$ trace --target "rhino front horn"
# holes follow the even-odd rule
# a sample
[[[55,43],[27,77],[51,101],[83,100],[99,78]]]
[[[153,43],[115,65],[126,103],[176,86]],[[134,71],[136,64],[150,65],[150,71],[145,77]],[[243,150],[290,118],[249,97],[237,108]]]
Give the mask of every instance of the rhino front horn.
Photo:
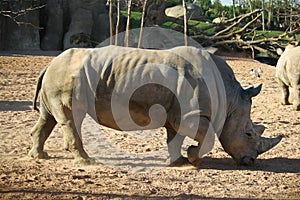
[[[260,138],[260,142],[258,148],[258,153],[261,154],[269,150],[275,146],[280,142],[283,137],[281,134],[280,136],[279,136],[275,138],[266,138],[262,137]]]

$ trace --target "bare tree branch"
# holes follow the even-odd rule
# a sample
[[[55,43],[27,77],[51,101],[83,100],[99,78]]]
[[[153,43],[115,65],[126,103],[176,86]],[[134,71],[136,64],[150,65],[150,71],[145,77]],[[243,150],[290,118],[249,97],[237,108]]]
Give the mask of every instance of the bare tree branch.
[[[31,26],[34,28],[38,29],[42,29],[42,28],[38,26],[28,22],[18,21],[20,20],[16,19],[27,14],[30,12],[32,12],[40,9],[45,7],[47,5],[42,5],[40,6],[32,7],[16,11],[6,10],[0,10],[0,15],[4,16],[5,17],[9,18],[15,22],[18,26],[22,25],[26,25]]]

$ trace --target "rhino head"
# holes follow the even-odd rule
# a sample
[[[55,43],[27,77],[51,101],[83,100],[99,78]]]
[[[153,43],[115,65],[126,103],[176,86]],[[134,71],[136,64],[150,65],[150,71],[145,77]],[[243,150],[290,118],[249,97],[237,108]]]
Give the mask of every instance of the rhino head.
[[[241,88],[233,101],[231,108],[230,108],[221,134],[219,139],[225,151],[239,164],[244,165],[248,165],[253,164],[258,155],[263,153],[267,151],[273,147],[281,141],[282,137],[281,135],[276,138],[266,138],[261,136],[265,129],[264,125],[257,125],[253,123],[250,118],[251,106],[252,102],[252,98],[260,93],[262,85],[255,88],[253,87],[246,89]]]

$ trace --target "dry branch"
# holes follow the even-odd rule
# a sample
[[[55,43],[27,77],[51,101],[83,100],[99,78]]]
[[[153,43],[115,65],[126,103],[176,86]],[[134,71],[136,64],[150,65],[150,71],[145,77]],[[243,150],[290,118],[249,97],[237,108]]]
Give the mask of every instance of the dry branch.
[[[34,28],[38,29],[42,29],[42,28],[38,26],[28,22],[18,21],[20,20],[16,19],[27,14],[30,12],[32,12],[40,9],[45,7],[47,5],[42,5],[40,6],[32,7],[21,10],[16,11],[6,10],[0,10],[0,15],[4,16],[5,17],[9,18],[15,22],[18,26],[23,25],[28,25],[33,27]]]
[[[287,43],[295,41],[295,39],[289,36],[296,34],[300,32],[299,27],[291,31],[288,27],[284,33],[276,37],[269,38],[265,37],[261,34],[257,34],[257,23],[262,14],[260,8],[250,13],[238,16],[233,19],[227,20],[220,25],[214,24],[202,29],[198,29],[194,27],[190,28],[197,33],[193,38],[198,41],[201,45],[206,46],[215,46],[228,48],[233,49],[248,49],[252,51],[252,56],[255,57],[255,53],[259,52],[267,54],[274,58],[278,58],[276,51],[277,48],[283,48],[283,43]],[[217,31],[210,33],[206,33],[205,31],[214,27]],[[244,25],[241,27],[242,23]],[[243,22],[246,21],[247,23]]]

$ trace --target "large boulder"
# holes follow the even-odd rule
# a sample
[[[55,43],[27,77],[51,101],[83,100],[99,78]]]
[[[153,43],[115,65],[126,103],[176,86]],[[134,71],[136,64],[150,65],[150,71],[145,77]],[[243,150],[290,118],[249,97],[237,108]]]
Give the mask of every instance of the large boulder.
[[[202,9],[198,6],[197,5],[188,3],[187,6],[187,14],[189,19],[201,19],[203,14]],[[183,17],[184,13],[184,9],[182,5],[175,5],[177,6],[170,7],[165,10],[165,14],[169,17],[178,18]]]
[[[145,26],[161,25],[162,24],[166,21],[167,17],[164,12],[165,10],[167,1],[165,0],[150,0],[148,1],[147,2],[148,7],[147,5],[145,16]]]
[[[64,35],[64,47],[62,48],[66,49],[74,47],[92,47],[91,38],[93,23],[93,18],[91,10],[88,10],[83,8],[79,8],[73,13],[72,18],[71,23],[70,23],[68,32]]]
[[[48,19],[45,28],[45,34],[42,38],[41,43],[41,49],[46,50],[55,50],[62,49],[62,43],[64,34],[63,23],[63,8],[62,3],[58,3],[54,1],[49,1],[46,6],[45,11],[46,9],[45,14],[46,14]]]

